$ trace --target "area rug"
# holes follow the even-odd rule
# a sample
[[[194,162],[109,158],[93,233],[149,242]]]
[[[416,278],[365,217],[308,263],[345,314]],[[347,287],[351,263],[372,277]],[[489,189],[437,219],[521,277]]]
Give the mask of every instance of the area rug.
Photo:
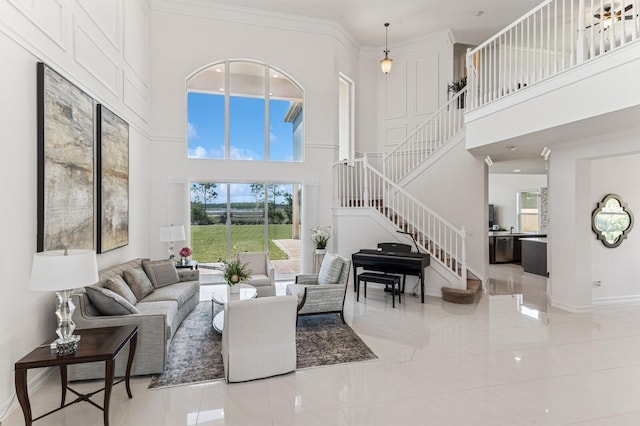
[[[218,380],[225,378],[221,353],[221,335],[212,328],[212,312],[211,302],[202,301],[182,323],[171,342],[165,373],[153,376],[149,387],[150,389]],[[344,325],[337,314],[305,316],[299,318],[297,329],[297,369],[377,359],[377,357],[346,323]]]

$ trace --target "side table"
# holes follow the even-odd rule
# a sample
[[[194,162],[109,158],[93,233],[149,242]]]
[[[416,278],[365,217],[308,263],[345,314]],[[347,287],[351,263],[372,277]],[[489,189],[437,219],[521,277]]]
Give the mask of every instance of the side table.
[[[184,269],[188,268],[192,270],[198,270],[198,262],[194,260],[192,260],[187,263],[183,264],[179,261],[174,262],[175,267],[178,269]]]
[[[132,398],[130,386],[130,374],[137,343],[138,326],[120,326],[77,330],[74,332],[81,336],[77,352],[67,356],[57,356],[56,351],[49,346],[56,338],[51,339],[15,363],[15,384],[17,397],[23,412],[26,426],[30,426],[34,421],[58,411],[77,402],[83,401],[88,402],[103,411],[104,426],[109,426],[109,412],[110,398],[113,385],[125,381],[128,398]],[[27,370],[33,368],[51,367],[58,366],[60,370],[61,380],[61,406],[33,419],[28,395],[27,382]],[[67,386],[67,365],[105,360],[105,387],[88,394],[81,394]],[[128,342],[130,346],[125,378],[114,383],[115,359]],[[102,407],[91,401],[90,397],[104,389],[104,402]],[[67,389],[78,397],[70,403],[65,403]]]

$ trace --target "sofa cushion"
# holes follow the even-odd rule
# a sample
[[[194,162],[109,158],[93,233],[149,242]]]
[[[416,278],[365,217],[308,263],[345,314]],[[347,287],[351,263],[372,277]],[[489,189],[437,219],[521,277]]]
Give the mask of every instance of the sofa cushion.
[[[318,276],[318,284],[333,284],[337,283],[339,277],[343,266],[343,262],[340,258],[335,255],[331,254],[326,254],[322,262],[320,270]]]
[[[148,315],[153,314],[165,314],[166,328],[167,332],[166,335],[167,339],[171,338],[176,330],[172,327],[178,312],[178,304],[174,301],[169,300],[167,301],[160,301],[150,302],[144,301],[137,304],[136,306],[142,314]]]
[[[136,297],[139,302],[154,291],[153,286],[151,282],[144,271],[140,268],[136,268],[134,269],[126,270],[123,272],[124,278]]]
[[[195,294],[199,291],[199,282],[195,281],[190,281],[186,282],[182,282],[159,288],[145,298],[144,302],[166,301],[168,300],[177,302],[179,307],[180,307]]]
[[[130,304],[135,305],[137,302],[136,296],[134,294],[131,289],[123,278],[119,276],[117,276],[107,280],[105,287],[110,290],[127,300]]]
[[[116,293],[106,288],[87,286],[85,289],[87,296],[99,312],[103,315],[120,315],[137,314],[141,312],[125,299]]]
[[[179,282],[178,273],[172,260],[165,260],[155,261],[143,260],[142,265],[154,288],[158,288]]]

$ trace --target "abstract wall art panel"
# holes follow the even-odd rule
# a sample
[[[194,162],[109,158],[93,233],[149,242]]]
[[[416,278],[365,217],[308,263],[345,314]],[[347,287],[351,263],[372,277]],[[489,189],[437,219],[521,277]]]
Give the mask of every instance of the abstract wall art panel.
[[[37,63],[37,127],[38,144],[37,245],[37,252],[64,248],[85,249],[94,249],[94,102],[92,98],[44,63]]]
[[[98,209],[99,214],[97,238],[98,254],[128,245],[129,200],[129,128],[127,123],[104,106],[99,104],[97,108],[98,165],[97,169]]]

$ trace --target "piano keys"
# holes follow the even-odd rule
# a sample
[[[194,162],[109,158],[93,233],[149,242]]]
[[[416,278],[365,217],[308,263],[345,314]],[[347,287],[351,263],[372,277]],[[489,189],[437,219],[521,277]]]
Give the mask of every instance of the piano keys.
[[[419,277],[420,281],[421,302],[424,303],[424,281],[425,269],[430,263],[430,256],[428,253],[379,251],[374,249],[362,249],[358,252],[352,254],[352,261],[354,273],[354,282],[357,282],[357,270],[359,267],[365,270],[398,274],[410,275]]]

